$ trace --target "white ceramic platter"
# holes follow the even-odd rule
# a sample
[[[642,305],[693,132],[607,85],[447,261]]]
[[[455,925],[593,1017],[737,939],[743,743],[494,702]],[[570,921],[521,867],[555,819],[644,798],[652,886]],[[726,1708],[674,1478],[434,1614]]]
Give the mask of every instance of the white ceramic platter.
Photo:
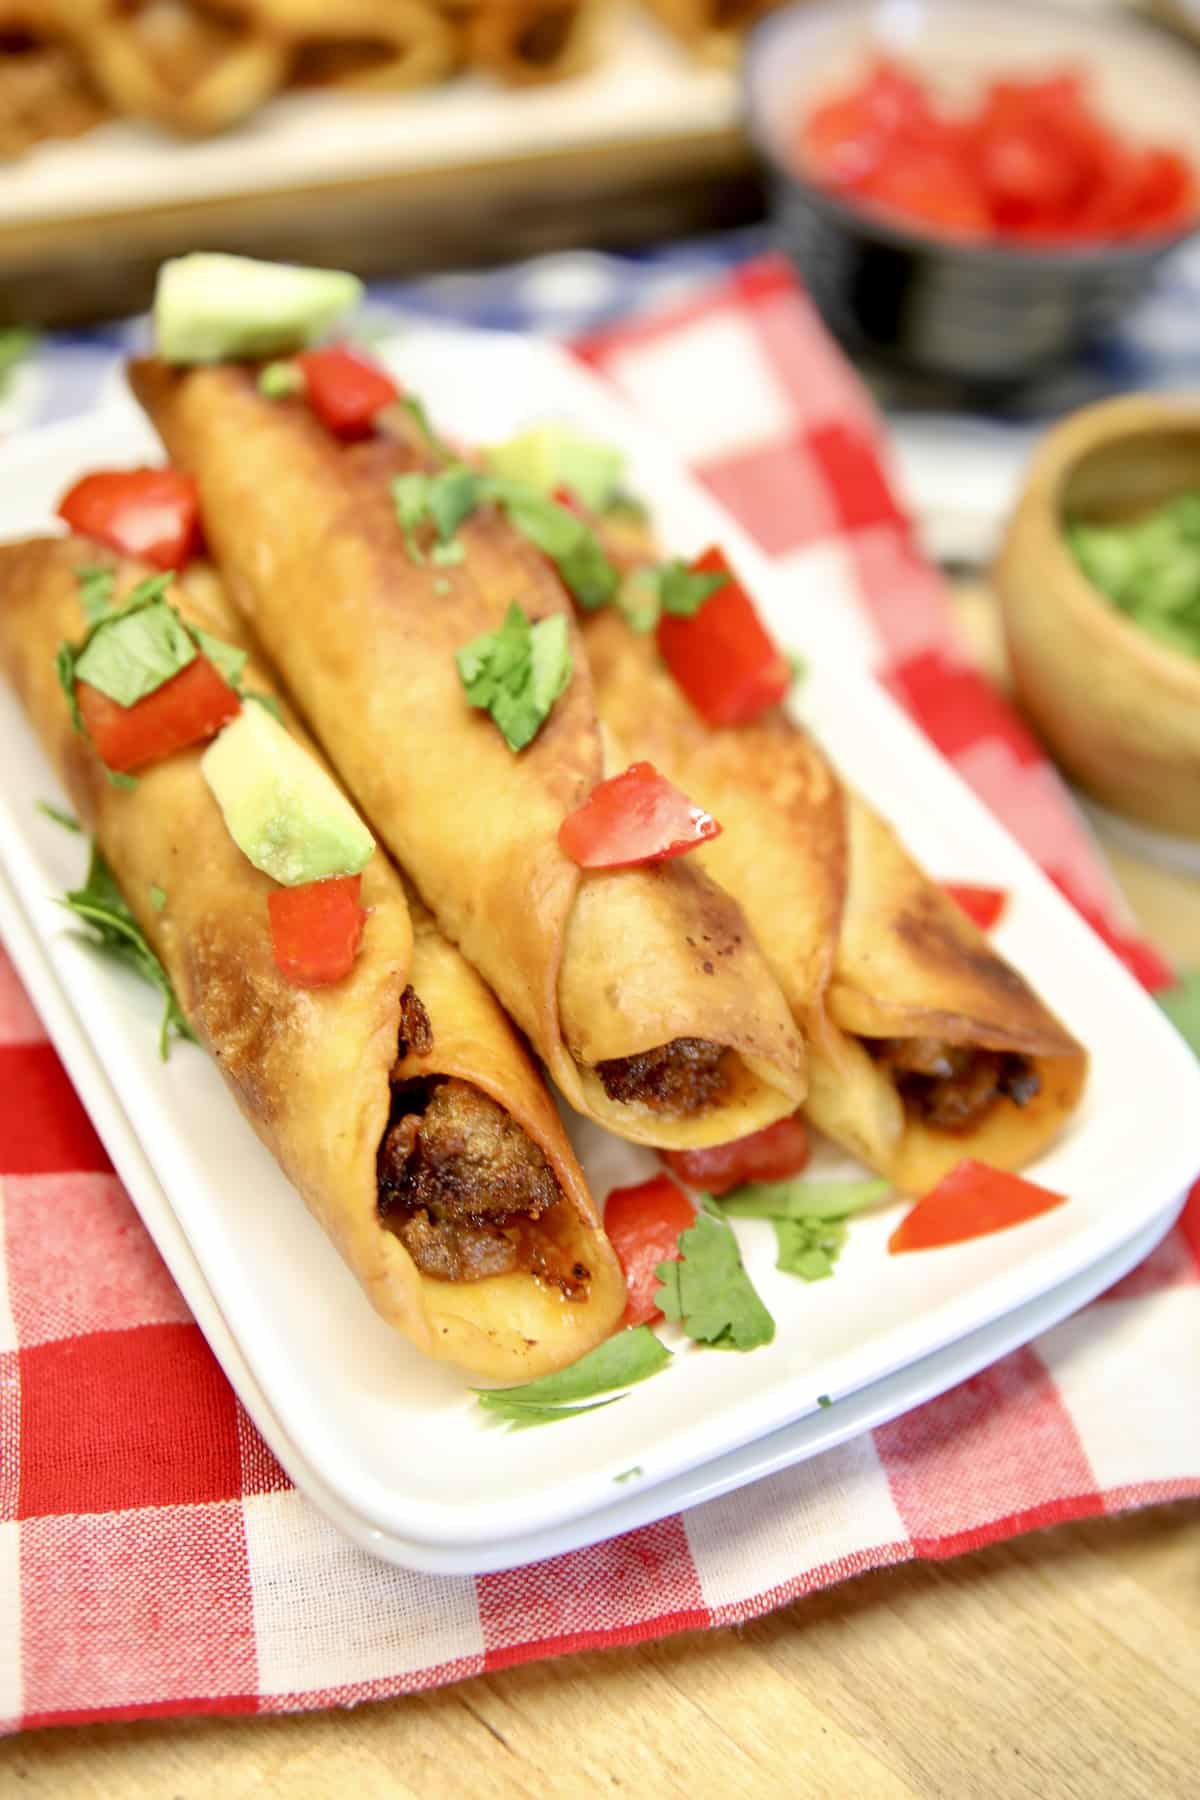
[[[361,1543],[431,1571],[494,1568],[602,1537],[816,1452],[945,1387],[1086,1299],[1161,1234],[1199,1163],[1200,1069],[1157,1009],[877,687],[823,646],[822,592],[795,572],[784,579],[593,378],[552,347],[504,336],[421,331],[397,340],[381,352],[450,433],[485,442],[552,415],[626,448],[632,486],[650,501],[671,552],[685,555],[721,539],[782,639],[810,659],[800,709],[849,777],[891,817],[934,876],[1000,885],[1012,894],[997,940],[1094,1054],[1088,1096],[1070,1131],[1034,1173],[1072,1202],[1016,1231],[930,1254],[889,1259],[885,1245],[901,1205],[856,1223],[834,1280],[809,1286],[776,1271],[766,1224],[738,1225],[748,1269],[779,1326],[774,1344],[747,1356],[696,1349],[665,1333],[677,1356],[668,1370],[599,1414],[513,1435],[481,1416],[461,1375],[422,1359],[379,1321],[198,1050],[179,1044],[165,1066],[157,1060],[155,996],[81,944],[52,897],[79,880],[83,846],[35,810],[36,799],[62,797],[11,696],[0,692],[0,846],[15,952],[133,1196],[248,1406],[301,1486]],[[102,414],[14,441],[0,452],[0,538],[46,526],[57,494],[84,469],[144,460],[156,447],[131,405],[114,402]],[[597,1196],[656,1167],[654,1157],[585,1126],[576,1139]],[[636,1466],[642,1474],[616,1490],[615,1479]]]

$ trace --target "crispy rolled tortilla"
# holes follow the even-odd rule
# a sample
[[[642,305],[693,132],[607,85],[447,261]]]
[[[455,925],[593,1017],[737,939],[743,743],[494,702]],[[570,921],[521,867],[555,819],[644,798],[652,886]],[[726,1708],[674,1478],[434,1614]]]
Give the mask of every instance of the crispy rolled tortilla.
[[[921,1193],[965,1155],[1013,1169],[1035,1157],[1057,1135],[1079,1099],[1088,1065],[1084,1051],[950,898],[917,867],[892,831],[839,777],[811,738],[779,712],[747,726],[714,731],[699,719],[653,652],[612,610],[586,621],[585,639],[603,718],[724,825],[723,835],[699,852],[711,872],[740,899],[805,1037],[810,1070],[806,1112],[821,1129],[905,1189]]]
[[[479,0],[467,10],[464,28],[467,59],[474,66],[486,69],[508,85],[533,85],[564,79],[593,66],[599,54],[603,27],[608,17],[607,0]]]
[[[638,869],[584,874],[558,848],[559,826],[602,778],[628,761],[604,738],[568,598],[549,562],[491,506],[476,511],[458,529],[464,560],[443,568],[410,557],[390,499],[389,474],[411,464],[404,446],[378,439],[344,449],[298,401],[265,401],[246,367],[227,365],[177,371],[148,360],[132,365],[131,381],[177,463],[199,479],[207,535],[235,600],[251,621],[346,784],[453,939],[493,987],[574,1107],[627,1138],[662,1147],[702,1146],[742,1136],[794,1111],[804,1094],[803,1049],[782,996],[738,904],[687,858]],[[531,618],[567,615],[574,656],[573,676],[535,740],[515,756],[488,715],[470,708],[455,666],[455,650],[496,627],[517,598]]]
[[[255,110],[282,85],[288,68],[285,47],[271,34],[255,29],[236,0],[58,0],[64,22],[79,46],[95,82],[116,111],[126,116],[146,118],[181,133],[205,134],[227,129]]]
[[[294,986],[274,964],[266,906],[273,883],[240,852],[200,769],[201,747],[147,767],[130,792],[111,784],[88,741],[74,730],[54,665],[57,644],[80,639],[85,625],[74,570],[101,561],[119,569],[120,593],[146,572],[79,539],[42,539],[0,548],[0,662],[81,818],[95,836],[141,926],[166,969],[188,1023],[212,1054],[247,1119],[295,1184],[382,1316],[425,1352],[498,1380],[524,1379],[569,1363],[612,1331],[624,1304],[623,1280],[545,1085],[491,994],[418,904],[410,905],[398,872],[379,849],[362,872],[362,900],[370,914],[351,974],[330,988]],[[244,641],[217,583],[196,570],[171,591],[185,617],[228,641]],[[250,665],[246,688],[270,692],[264,671]],[[161,913],[149,901],[152,885],[167,893]]]
[[[672,34],[701,60],[722,66],[729,66],[737,60],[745,34],[758,19],[782,4],[784,0],[648,0],[649,9]]]
[[[0,158],[17,155],[44,139],[74,137],[92,128],[108,112],[63,24],[56,0],[0,0]]]
[[[325,0],[238,0],[250,22],[257,30],[274,35],[287,46],[290,85],[301,87],[338,87],[365,93],[388,93],[436,82],[450,73],[459,58],[455,28],[429,0],[339,0],[332,6]]]

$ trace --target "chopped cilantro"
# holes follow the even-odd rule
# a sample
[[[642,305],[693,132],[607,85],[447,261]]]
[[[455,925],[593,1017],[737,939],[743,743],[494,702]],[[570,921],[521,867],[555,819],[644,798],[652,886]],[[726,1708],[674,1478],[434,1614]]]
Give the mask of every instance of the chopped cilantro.
[[[125,597],[119,608],[108,611],[92,621],[82,643],[76,646],[63,642],[56,651],[56,667],[60,683],[66,693],[75,729],[82,730],[82,722],[75,695],[75,683],[78,678],[78,669],[99,634],[112,631],[129,617],[134,617],[157,604],[174,577],[169,573],[146,578],[137,584]],[[156,681],[145,692],[151,691],[162,681]],[[94,685],[103,686],[99,680]],[[184,661],[191,661],[190,654]],[[104,658],[97,658],[102,665]],[[176,625],[182,630],[176,617]]]
[[[61,903],[87,923],[99,947],[128,965],[164,995],[164,1002],[159,1041],[162,1060],[167,1058],[170,1032],[194,1041],[194,1036],[178,1004],[170,980],[125,901],[111,872],[97,845],[93,843],[86,882],[82,888],[68,893]]]
[[[881,1178],[847,1182],[818,1182],[795,1178],[772,1183],[749,1183],[723,1197],[720,1210],[728,1216],[771,1220],[777,1239],[777,1268],[809,1282],[830,1277],[847,1237],[847,1218],[853,1213],[874,1204],[891,1192],[891,1184]]]
[[[188,627],[189,632],[200,650],[216,668],[228,685],[236,691],[240,691],[240,685],[248,654],[246,650],[234,646],[198,627]]]
[[[6,393],[12,371],[32,350],[37,340],[37,335],[32,329],[25,327],[7,327],[0,330],[0,398]]]
[[[656,571],[659,602],[663,612],[674,616],[693,617],[712,594],[728,584],[730,578],[727,571],[694,571],[681,561],[673,560],[659,565]]]
[[[643,1472],[640,1465],[635,1465],[630,1468],[623,1471],[613,1477],[614,1483],[623,1483],[629,1480],[640,1476]]]
[[[265,397],[276,401],[303,392],[305,385],[304,374],[299,364],[291,360],[276,360],[268,363],[260,370],[257,381],[258,392]]]
[[[115,582],[115,570],[105,565],[86,565],[75,568],[75,577],[80,590],[80,602],[88,623],[94,623],[106,614],[110,606]]]
[[[846,1240],[848,1228],[845,1219],[797,1218],[783,1217],[772,1219],[777,1241],[777,1269],[811,1282],[830,1277]]]
[[[797,652],[788,652],[787,656],[792,682],[797,685],[807,678],[809,670],[808,660]]]
[[[532,624],[522,608],[514,601],[499,631],[486,633],[461,648],[456,655],[457,668],[471,706],[490,712],[511,750],[518,751],[532,741],[569,682],[573,669],[566,616],[558,613]]]
[[[419,470],[395,477],[392,482],[393,503],[412,561],[425,561],[415,536],[418,527],[431,522],[437,537],[430,559],[441,564],[461,560],[463,553],[454,536],[462,523],[478,505],[490,500],[499,504],[512,524],[554,562],[565,585],[583,607],[593,608],[606,604],[615,594],[619,577],[586,522],[527,483],[500,476],[487,476],[458,463],[432,476]]]
[[[151,904],[156,912],[162,912],[167,904],[167,894],[158,884],[151,884],[149,888],[149,896]]]
[[[428,449],[445,461],[455,461],[455,453],[451,446],[439,436],[432,424],[424,404],[415,394],[405,393],[400,396],[400,403],[413,419],[422,435]]]
[[[655,1271],[661,1284],[654,1297],[667,1318],[679,1321],[690,1338],[717,1348],[746,1351],[773,1341],[776,1326],[745,1272],[737,1242],[730,1225],[706,1210],[679,1237],[680,1260],[660,1263]]]
[[[38,810],[51,820],[65,829],[75,833],[80,833],[82,828],[73,815],[47,802],[39,800],[35,804]]]
[[[195,659],[197,648],[175,611],[166,601],[159,599],[113,618],[101,620],[90,636],[87,646],[75,659],[75,676],[126,708],[155,691]]]
[[[1159,1004],[1197,1056],[1200,1056],[1200,970],[1194,970],[1184,974],[1175,986],[1155,996]]]
[[[881,1177],[845,1182],[825,1182],[794,1178],[777,1182],[745,1184],[721,1198],[721,1211],[729,1217],[801,1220],[839,1220],[878,1202],[891,1192],[891,1184]]]
[[[823,1409],[831,1407],[833,1403],[829,1395],[822,1394],[817,1396],[817,1405]]]
[[[507,1421],[515,1429],[599,1409],[625,1396],[611,1390],[627,1389],[657,1373],[671,1362],[671,1355],[647,1325],[622,1330],[564,1370],[512,1388],[475,1391],[481,1408]],[[596,1398],[611,1393],[611,1399]]]

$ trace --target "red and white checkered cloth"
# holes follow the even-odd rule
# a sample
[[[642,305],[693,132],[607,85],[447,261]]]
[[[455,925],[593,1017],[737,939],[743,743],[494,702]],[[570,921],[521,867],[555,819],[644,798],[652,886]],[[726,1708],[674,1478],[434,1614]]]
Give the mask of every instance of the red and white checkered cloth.
[[[0,1719],[4,1727],[197,1712],[253,1713],[325,1707],[424,1688],[523,1660],[748,1618],[881,1563],[946,1556],[1051,1522],[1200,1493],[1200,1196],[1161,1248],[1100,1301],[950,1393],[876,1432],[756,1486],[588,1550],[504,1574],[446,1579],[400,1571],[354,1549],[294,1491],[231,1392],[124,1194],[9,965],[0,951]],[[773,556],[797,568],[850,647],[868,659],[964,775],[1153,987],[1170,978],[1162,962],[1121,923],[1087,837],[1035,745],[955,644],[940,583],[918,556],[881,464],[880,429],[869,402],[782,263],[764,258],[672,313],[608,332],[580,349],[682,453]]]

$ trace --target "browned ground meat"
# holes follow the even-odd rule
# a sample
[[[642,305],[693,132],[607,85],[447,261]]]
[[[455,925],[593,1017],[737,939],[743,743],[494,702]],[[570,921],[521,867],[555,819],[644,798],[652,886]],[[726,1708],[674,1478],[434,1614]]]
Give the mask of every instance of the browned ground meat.
[[[1000,1096],[1006,1097],[1022,1107],[1040,1092],[1040,1078],[1027,1057],[1015,1054],[950,1044],[931,1038],[873,1040],[867,1045],[877,1060],[895,1074],[900,1093],[910,1109],[932,1126],[949,1131],[964,1130],[975,1124]]]
[[[557,1181],[541,1150],[503,1108],[470,1084],[458,1079],[434,1076],[394,1085],[391,1115],[377,1158],[378,1208],[382,1221],[398,1235],[422,1273],[445,1280],[466,1281],[525,1268],[573,1293],[580,1291],[589,1274],[581,1265],[560,1266],[550,1246],[530,1226],[561,1199]]]
[[[680,1116],[693,1115],[724,1094],[729,1080],[721,1062],[726,1053],[722,1046],[707,1040],[681,1038],[629,1057],[601,1061],[595,1066],[609,1098],[619,1102],[640,1102],[655,1111]]]
[[[408,984],[402,993],[400,1003],[399,1054],[402,1058],[407,1052],[423,1056],[430,1054],[434,1046],[434,1038],[429,1018],[425,1008],[412,986]]]

